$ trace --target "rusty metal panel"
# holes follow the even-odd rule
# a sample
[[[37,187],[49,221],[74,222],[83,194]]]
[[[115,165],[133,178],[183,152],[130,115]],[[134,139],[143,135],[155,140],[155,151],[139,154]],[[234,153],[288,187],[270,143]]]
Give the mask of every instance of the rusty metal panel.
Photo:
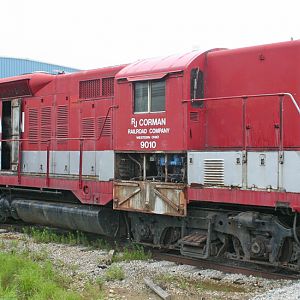
[[[187,201],[184,190],[185,188],[184,184],[158,182],[138,181],[114,181],[114,209],[119,210],[134,211],[175,216],[186,216],[186,209]]]

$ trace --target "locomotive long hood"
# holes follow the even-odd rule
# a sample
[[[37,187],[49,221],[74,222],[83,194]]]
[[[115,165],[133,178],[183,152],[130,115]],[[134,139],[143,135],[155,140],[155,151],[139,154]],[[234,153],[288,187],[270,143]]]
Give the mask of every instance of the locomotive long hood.
[[[40,74],[30,74],[19,76],[7,78],[0,80],[0,99],[13,98],[29,96],[33,95],[39,90],[45,86],[53,80],[54,75],[46,74],[38,73]]]

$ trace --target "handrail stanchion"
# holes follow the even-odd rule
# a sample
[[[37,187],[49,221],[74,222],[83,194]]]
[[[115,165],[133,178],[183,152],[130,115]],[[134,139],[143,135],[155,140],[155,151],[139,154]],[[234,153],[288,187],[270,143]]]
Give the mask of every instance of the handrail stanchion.
[[[246,106],[248,98],[249,97],[242,97],[242,113],[243,131],[243,150],[246,151],[247,149],[247,143],[248,141],[247,136],[247,132],[246,115]]]
[[[280,108],[280,129],[279,127],[280,136],[279,151],[283,151],[283,136],[284,134],[283,129],[284,131],[283,124],[283,105],[284,95],[280,95],[279,97],[280,103],[279,102]]]
[[[49,187],[50,181],[50,175],[49,177],[50,173],[49,175],[50,171],[50,141],[48,141],[47,146],[47,158],[46,173],[46,186]]]
[[[22,156],[22,148],[21,150],[22,145],[22,141],[19,141],[19,146],[18,150],[19,148],[18,159],[18,165],[17,169],[18,175],[18,184],[22,183],[21,182],[21,172]]]
[[[80,150],[79,165],[79,189],[82,189],[82,171],[83,155],[83,140],[80,140]]]

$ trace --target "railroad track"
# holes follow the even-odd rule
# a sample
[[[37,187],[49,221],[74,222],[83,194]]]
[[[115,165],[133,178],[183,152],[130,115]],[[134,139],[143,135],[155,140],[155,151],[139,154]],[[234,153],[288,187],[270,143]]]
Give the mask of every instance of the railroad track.
[[[255,265],[248,263],[233,261],[230,260],[229,263],[211,260],[206,260],[189,258],[175,253],[169,252],[168,253],[164,252],[157,251],[153,251],[153,258],[159,260],[165,260],[174,262],[178,264],[185,264],[194,266],[201,269],[212,269],[224,272],[225,273],[229,273],[242,274],[248,276],[253,275],[251,276],[259,277],[276,280],[300,280],[300,274],[296,272],[291,272],[285,269],[280,269],[272,267],[263,267]]]
[[[164,251],[150,248],[146,248],[152,251],[152,257],[157,260],[165,260],[174,262],[178,264],[182,264],[191,265],[201,269],[213,269],[227,273],[242,274],[248,276],[252,275],[252,276],[275,280],[300,280],[300,273],[290,271],[285,269],[279,268],[255,265],[250,263],[229,260],[210,260],[196,259],[183,256],[178,253],[178,251]],[[13,231],[14,232],[23,232],[25,227],[35,227],[40,229],[49,228],[49,227],[40,225],[24,223],[16,221],[6,224],[0,224],[0,229],[4,230],[7,232]],[[64,234],[70,231],[67,230],[56,228],[50,228],[57,233]],[[86,233],[90,240],[99,238],[99,235]],[[105,236],[100,238],[105,239]],[[122,249],[122,242],[121,244],[120,243]]]

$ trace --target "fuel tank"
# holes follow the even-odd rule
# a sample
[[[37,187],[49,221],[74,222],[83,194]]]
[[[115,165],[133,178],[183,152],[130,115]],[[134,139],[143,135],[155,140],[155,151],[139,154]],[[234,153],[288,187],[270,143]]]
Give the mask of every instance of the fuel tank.
[[[11,204],[12,215],[26,222],[46,225],[68,229],[84,231],[109,236],[115,236],[119,230],[120,222],[120,213],[109,208],[66,203],[49,202],[32,200],[18,199],[14,199]]]

